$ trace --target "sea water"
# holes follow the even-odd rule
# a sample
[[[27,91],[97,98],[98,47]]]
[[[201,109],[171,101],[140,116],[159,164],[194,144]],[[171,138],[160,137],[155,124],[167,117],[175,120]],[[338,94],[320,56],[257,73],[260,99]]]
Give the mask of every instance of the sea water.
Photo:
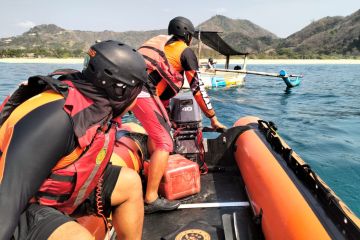
[[[285,140],[315,171],[356,214],[360,217],[360,65],[249,65],[248,70],[267,72],[278,72],[283,69],[290,73],[305,75],[300,86],[287,90],[284,81],[278,78],[255,76],[248,75],[243,87],[215,89],[208,91],[219,120],[230,128],[238,118],[248,115],[257,116],[268,121],[272,121],[277,125],[279,133]],[[0,101],[4,99],[6,95],[15,89],[17,85],[31,75],[46,74],[58,68],[70,68],[81,69],[81,64],[18,64],[0,63]],[[205,117],[203,125],[209,125],[209,121]]]

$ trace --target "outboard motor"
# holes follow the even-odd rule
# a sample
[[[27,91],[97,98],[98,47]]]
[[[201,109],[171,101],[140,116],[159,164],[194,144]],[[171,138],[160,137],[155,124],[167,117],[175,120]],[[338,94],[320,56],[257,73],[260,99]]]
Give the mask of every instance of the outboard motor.
[[[202,133],[202,119],[201,110],[199,106],[190,91],[185,93],[180,93],[175,97],[171,99],[170,106],[170,119],[175,125],[174,130],[174,152],[180,154],[193,161],[198,163],[201,168],[204,164],[204,153]]]

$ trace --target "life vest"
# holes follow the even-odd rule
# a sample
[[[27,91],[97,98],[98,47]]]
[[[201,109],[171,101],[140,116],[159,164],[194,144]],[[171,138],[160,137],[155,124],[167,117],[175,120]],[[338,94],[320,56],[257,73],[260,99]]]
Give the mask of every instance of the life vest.
[[[87,130],[85,136],[78,138],[79,146],[71,153],[67,156],[63,157],[54,168],[52,172],[44,182],[35,198],[40,204],[54,207],[63,212],[70,214],[86,199],[95,188],[99,181],[110,159],[114,146],[116,129],[114,124],[106,124],[95,124]],[[0,116],[0,125],[3,124],[17,106],[34,96],[46,90],[52,90],[62,95],[65,99],[64,109],[71,118],[71,113],[67,111],[66,107],[74,109],[78,112],[87,107],[92,106],[88,99],[83,96],[70,81],[61,81],[48,76],[36,76],[29,79],[27,85],[22,85],[6,100]],[[71,91],[68,90],[71,86]]]
[[[182,55],[187,48],[189,48],[187,44],[184,41],[180,40],[175,40],[177,41],[172,41],[166,44],[164,48],[164,50],[166,57],[168,61],[175,70],[180,73],[184,71],[184,68],[182,64],[181,59]],[[194,61],[197,62],[197,60],[195,57]]]
[[[96,187],[110,159],[114,147],[116,127],[112,124],[108,132],[99,129],[92,142],[84,151],[79,151],[77,154],[73,152],[74,155],[80,155],[80,157],[74,160],[70,165],[53,171],[50,175],[44,182],[40,188],[36,198],[40,204],[53,207],[68,214],[73,213],[76,208],[87,199],[90,194]],[[62,161],[69,161],[66,157]],[[57,165],[57,166],[61,164],[61,160]]]
[[[164,48],[166,43],[173,37],[168,35],[159,35],[149,40],[142,45],[138,50],[143,56],[145,60],[149,74],[149,78],[151,82],[154,86],[157,86],[161,80],[165,80],[172,92],[167,96],[168,99],[177,94],[183,86],[184,80],[183,76],[177,71],[173,67],[168,61],[164,52]]]
[[[148,136],[143,133],[139,133],[134,131],[134,126],[137,127],[136,125],[128,125],[124,128],[123,126],[117,131],[116,136],[116,140],[114,148],[113,153],[110,160],[113,165],[121,166],[125,166],[129,168],[133,169],[139,173],[143,168],[143,163],[150,155],[148,151],[147,144]],[[126,128],[129,126],[130,127],[127,131]]]

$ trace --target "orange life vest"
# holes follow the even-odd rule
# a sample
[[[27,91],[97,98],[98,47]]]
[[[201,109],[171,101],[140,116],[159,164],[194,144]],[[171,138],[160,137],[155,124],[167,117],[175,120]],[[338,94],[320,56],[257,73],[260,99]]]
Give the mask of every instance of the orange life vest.
[[[150,80],[154,86],[157,86],[161,80],[164,80],[171,89],[172,90],[170,98],[178,93],[183,86],[184,80],[183,76],[177,71],[174,68],[168,61],[164,52],[165,44],[173,37],[168,35],[159,35],[149,40],[142,45],[138,50],[143,56],[147,65]]]

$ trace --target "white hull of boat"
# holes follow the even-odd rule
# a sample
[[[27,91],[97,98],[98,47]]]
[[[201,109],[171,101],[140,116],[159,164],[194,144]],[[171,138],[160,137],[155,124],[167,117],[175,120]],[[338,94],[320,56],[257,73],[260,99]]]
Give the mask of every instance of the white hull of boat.
[[[205,70],[201,69],[200,72],[200,77],[202,80],[206,88],[228,87],[237,86],[243,85],[245,78],[246,74],[242,73],[228,72],[217,71],[211,70]],[[187,81],[184,81],[184,85],[183,88],[189,88],[189,85]]]

